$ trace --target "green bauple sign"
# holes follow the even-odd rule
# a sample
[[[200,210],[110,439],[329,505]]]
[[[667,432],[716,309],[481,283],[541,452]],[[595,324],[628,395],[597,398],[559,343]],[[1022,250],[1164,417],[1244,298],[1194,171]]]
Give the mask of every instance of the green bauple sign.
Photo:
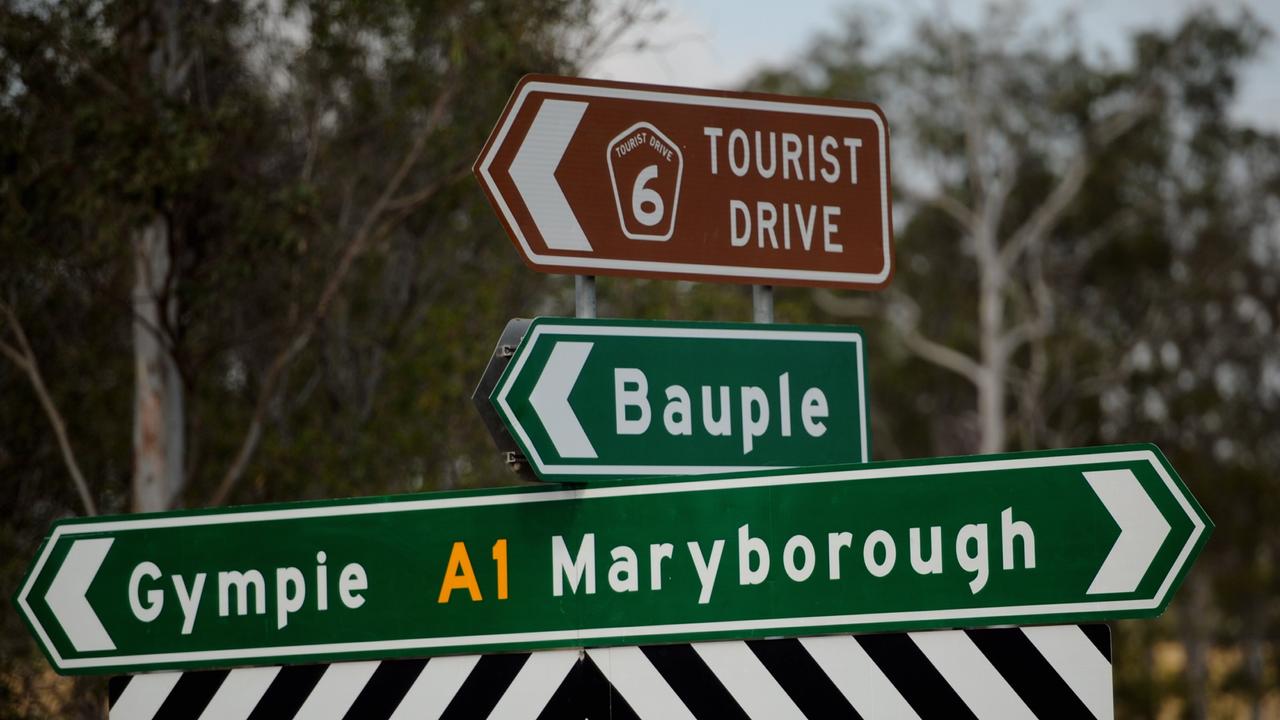
[[[509,650],[992,624],[1062,623],[1155,616],[1164,609],[1211,531],[1210,521],[1154,445],[1132,445],[1084,450],[870,464],[673,480],[635,480],[587,488],[545,487],[435,494],[66,521],[55,524],[14,600],[56,669],[74,674]]]
[[[861,462],[869,460],[868,419],[863,337],[859,329],[846,326],[801,326],[538,318],[531,325],[490,397],[496,412],[540,479],[551,481],[586,482],[641,476],[689,475]]]

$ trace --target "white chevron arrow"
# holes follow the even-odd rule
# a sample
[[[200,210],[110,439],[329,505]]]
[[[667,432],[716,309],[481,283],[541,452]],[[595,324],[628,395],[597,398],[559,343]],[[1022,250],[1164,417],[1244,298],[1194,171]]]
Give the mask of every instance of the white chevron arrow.
[[[556,250],[592,251],[592,247],[587,239],[555,177],[555,173],[589,103],[548,99],[544,100],[510,167],[510,174],[548,248]]]
[[[1087,594],[1126,593],[1136,590],[1155,558],[1171,527],[1130,469],[1083,472],[1084,477],[1120,527],[1120,534],[1087,591]]]
[[[115,539],[109,538],[95,538],[75,540],[45,595],[45,600],[56,619],[77,651],[84,652],[111,650],[117,648],[85,596]]]
[[[529,397],[530,403],[560,456],[564,458],[596,458],[597,454],[569,403],[568,398],[580,374],[594,343],[560,341],[552,349],[548,360]]]

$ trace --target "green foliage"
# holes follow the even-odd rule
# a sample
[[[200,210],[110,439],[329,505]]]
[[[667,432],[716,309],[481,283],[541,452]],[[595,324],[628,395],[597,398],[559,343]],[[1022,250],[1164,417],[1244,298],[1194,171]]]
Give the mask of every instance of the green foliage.
[[[1272,567],[1280,545],[1274,518],[1280,491],[1273,469],[1280,466],[1280,315],[1280,136],[1237,124],[1230,115],[1242,70],[1262,49],[1267,36],[1248,14],[1228,19],[1206,10],[1189,16],[1172,32],[1135,35],[1131,62],[1117,63],[1084,50],[1069,29],[1028,30],[1016,15],[997,13],[973,29],[925,17],[903,47],[876,47],[876,24],[854,15],[842,34],[821,38],[799,63],[760,74],[753,87],[801,94],[875,100],[884,106],[893,132],[896,188],[913,188],[896,207],[898,270],[888,300],[857,317],[868,329],[875,450],[878,458],[972,452],[976,444],[974,388],[969,382],[913,353],[891,314],[916,306],[919,332],[949,348],[980,358],[977,316],[981,264],[968,231],[945,206],[927,200],[941,195],[977,209],[988,191],[979,176],[1017,178],[1002,207],[997,236],[1007,239],[1045,204],[1079,152],[1091,155],[1084,182],[1043,243],[1011,266],[1005,308],[1017,318],[1050,318],[1048,333],[1022,346],[1011,358],[1007,412],[1011,421],[1009,444],[1027,449],[1144,440],[1161,445],[1219,527],[1169,616],[1158,622],[1117,626],[1117,700],[1120,714],[1145,718],[1166,712],[1176,697],[1191,716],[1225,712],[1231,702],[1254,703],[1274,691],[1275,674],[1231,657],[1261,658],[1276,651],[1278,585]],[[1132,128],[1103,145],[1096,139],[1109,114],[1144,97],[1151,107]],[[848,322],[845,306],[817,293],[809,319]],[[970,158],[970,127],[985,131],[989,151]],[[1169,675],[1171,647],[1192,658],[1179,675]],[[1193,663],[1198,652],[1232,671],[1213,673]]]
[[[543,301],[547,280],[522,268],[467,171],[517,79],[528,72],[567,72],[576,60],[565,37],[584,32],[593,5],[585,0],[379,2],[323,0],[273,3],[76,0],[63,3],[5,3],[0,9],[0,301],[13,308],[28,337],[94,496],[105,513],[129,508],[134,369],[130,295],[134,279],[132,233],[157,214],[168,222],[174,270],[165,287],[177,297],[178,315],[159,331],[177,360],[185,388],[188,484],[180,505],[205,505],[244,439],[270,364],[297,337],[344,254],[367,223],[372,230],[304,349],[287,366],[268,402],[261,442],[230,501],[238,503],[513,483],[468,400],[502,324]],[[0,595],[11,595],[51,520],[81,511],[47,418],[20,368],[0,360],[0,514]],[[105,697],[101,689],[47,681],[43,663],[11,612],[0,624],[0,717],[97,716],[101,708],[63,706],[66,697]],[[382,213],[371,212],[425,127],[423,149]],[[0,319],[0,337],[12,344],[12,330]],[[30,693],[40,702],[9,702]]]

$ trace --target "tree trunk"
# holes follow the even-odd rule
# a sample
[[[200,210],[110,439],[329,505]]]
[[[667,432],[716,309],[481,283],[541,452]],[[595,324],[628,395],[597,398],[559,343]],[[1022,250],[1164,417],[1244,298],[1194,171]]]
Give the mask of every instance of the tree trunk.
[[[133,509],[136,513],[172,509],[185,487],[185,401],[183,384],[174,355],[174,330],[177,322],[177,299],[170,222],[158,208],[148,220],[133,230],[135,283],[132,295],[135,378]],[[182,0],[155,0],[147,26],[150,46],[148,69],[151,84],[166,98],[177,98],[186,80],[190,64],[183,60],[181,35]]]
[[[1250,603],[1250,609],[1244,623],[1244,661],[1250,697],[1250,719],[1261,720],[1263,716],[1263,703],[1266,697],[1266,651],[1264,644],[1265,609],[1262,602],[1256,596]]]
[[[149,223],[135,230],[133,241],[135,280],[132,296],[135,373],[135,409],[133,433],[134,468],[132,509],[136,512],[149,512],[170,509],[181,494],[185,483],[183,464],[185,439],[184,428],[184,387],[171,349],[168,329],[176,322],[177,304],[172,281],[172,264],[168,221],[157,214]]]
[[[987,250],[985,245],[979,245],[978,260],[980,265],[979,312],[979,332],[980,370],[977,383],[980,438],[979,452],[983,454],[1004,452],[1006,440],[1006,403],[1008,364],[1008,355],[1004,347],[1003,335],[1005,331],[1004,294],[1005,279],[997,265],[998,261],[993,250]],[[988,239],[989,247],[994,247],[994,240]]]
[[[1203,720],[1209,716],[1208,670],[1208,656],[1209,644],[1208,631],[1210,600],[1207,578],[1204,573],[1191,573],[1187,579],[1180,616],[1181,634],[1186,653],[1185,679],[1187,690],[1187,717],[1197,720]]]

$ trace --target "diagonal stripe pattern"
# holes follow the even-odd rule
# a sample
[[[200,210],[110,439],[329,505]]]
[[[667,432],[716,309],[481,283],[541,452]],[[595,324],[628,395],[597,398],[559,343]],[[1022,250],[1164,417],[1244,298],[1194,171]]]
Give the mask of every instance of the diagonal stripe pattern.
[[[488,718],[618,720],[640,719],[799,718],[1037,718],[1062,717],[1111,719],[1113,711],[1109,634],[1105,625],[935,631],[878,635],[849,635],[504,654],[138,675],[111,680],[111,720],[293,718],[456,720]]]

